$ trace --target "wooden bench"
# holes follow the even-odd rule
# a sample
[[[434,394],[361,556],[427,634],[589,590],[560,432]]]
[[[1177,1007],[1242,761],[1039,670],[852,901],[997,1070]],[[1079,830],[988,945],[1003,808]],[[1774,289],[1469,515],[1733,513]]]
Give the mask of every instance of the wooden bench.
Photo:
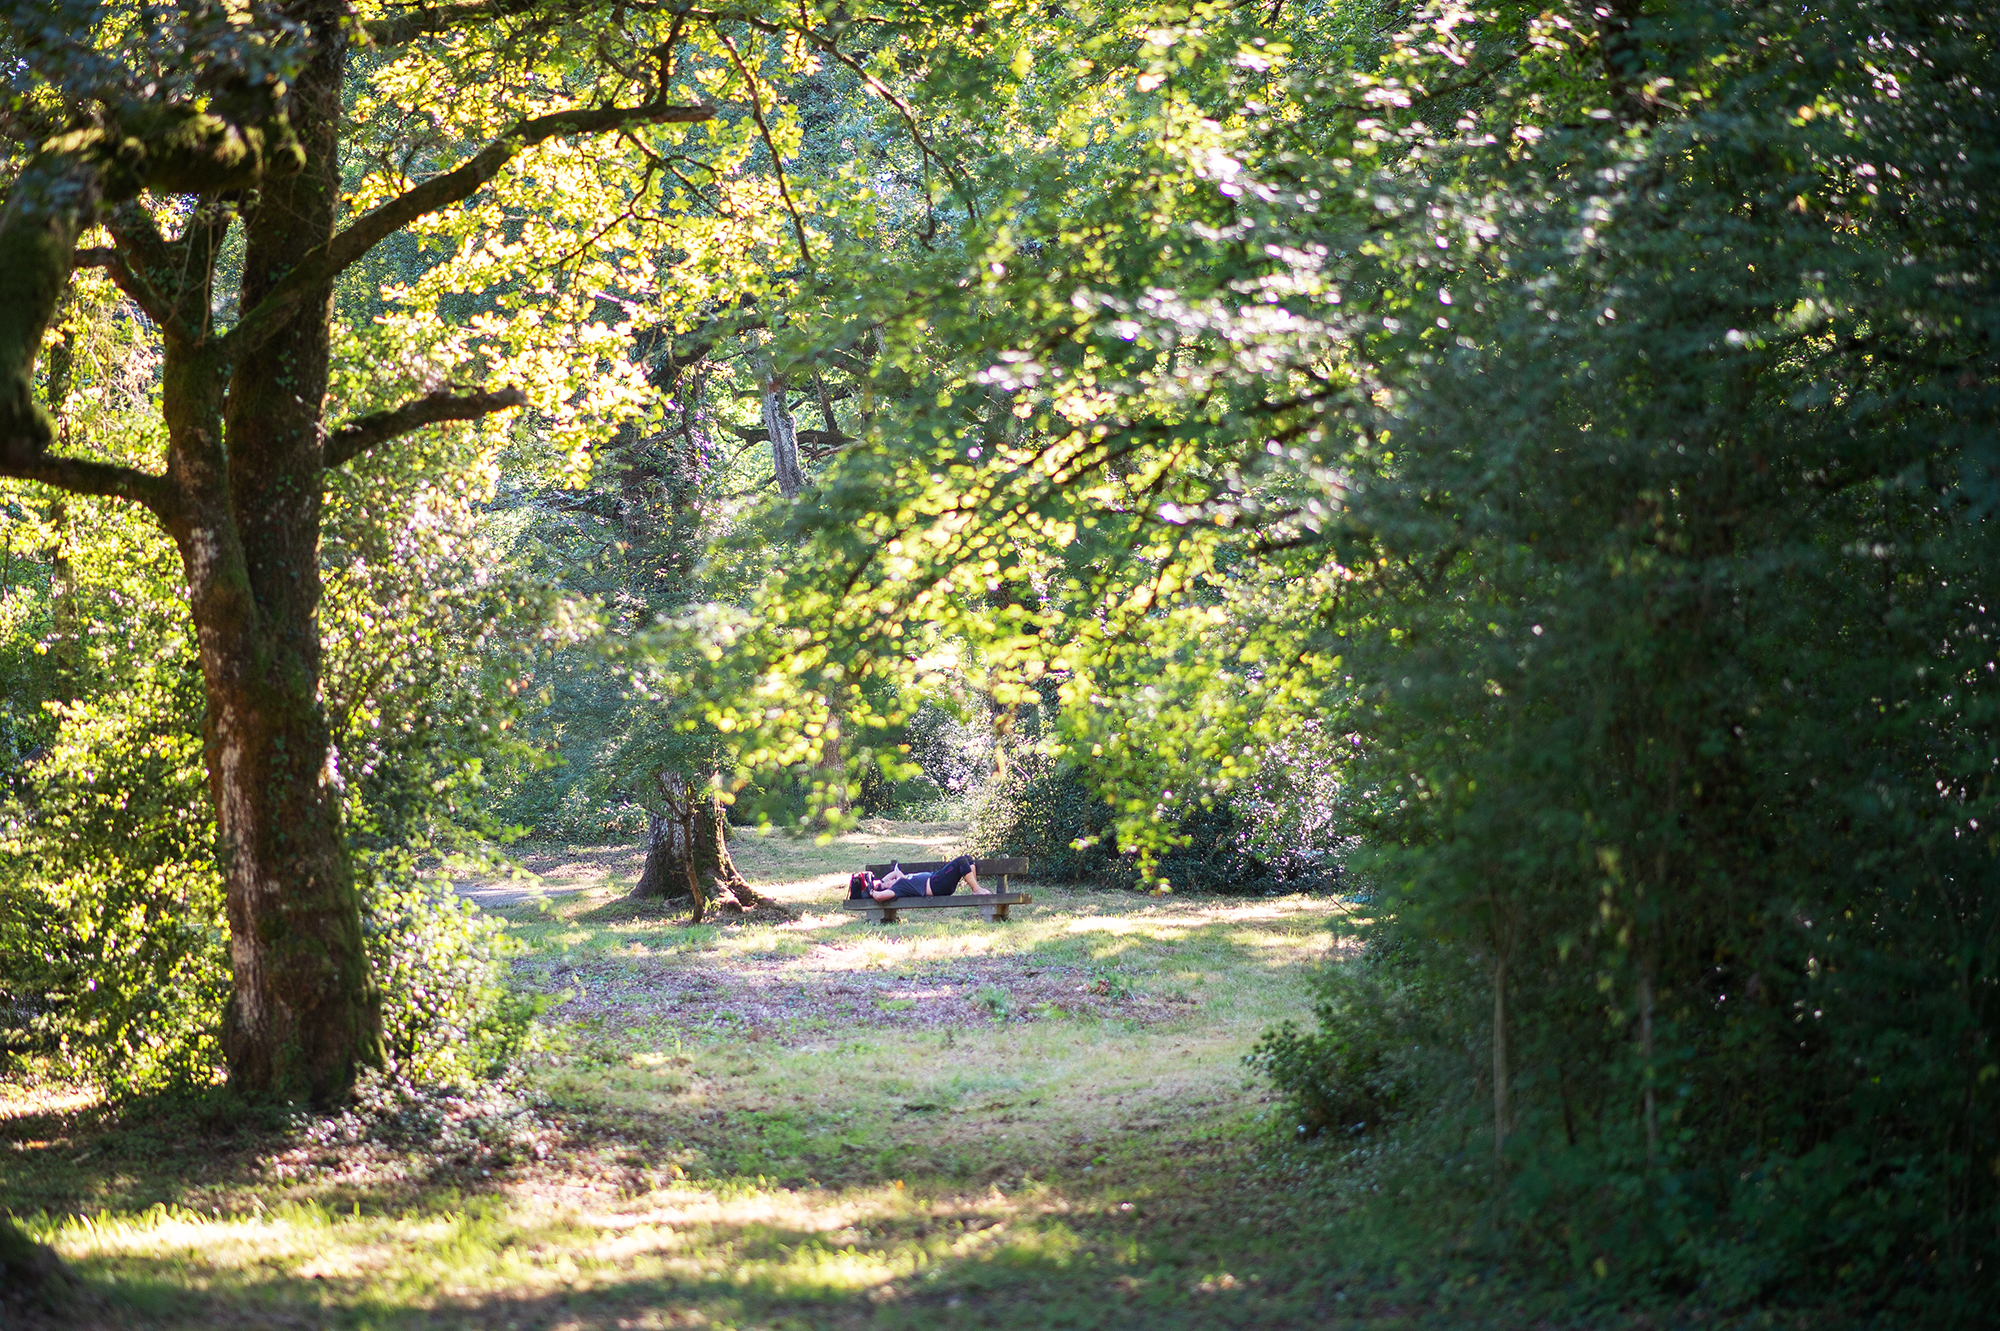
[[[974,868],[985,887],[989,878],[998,877],[1000,890],[977,893],[960,892],[950,896],[899,897],[889,902],[879,902],[871,898],[844,901],[844,908],[879,923],[896,923],[901,911],[961,908],[977,908],[987,920],[1008,920],[1010,906],[1031,904],[1033,898],[1027,893],[1013,893],[1008,890],[1008,876],[1027,873],[1028,861],[1022,858],[975,859]],[[947,861],[905,862],[901,866],[906,873],[930,872],[943,868]],[[863,866],[870,873],[880,877],[892,868],[889,864]]]

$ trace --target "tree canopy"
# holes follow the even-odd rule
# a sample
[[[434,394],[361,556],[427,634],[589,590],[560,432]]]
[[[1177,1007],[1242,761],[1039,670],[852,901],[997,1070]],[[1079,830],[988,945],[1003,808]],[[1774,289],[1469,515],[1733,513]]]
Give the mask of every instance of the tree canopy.
[[[1438,1065],[1393,1074],[1483,1122],[1525,1221],[1606,1235],[1571,1252],[1757,1288],[1704,1245],[1723,1232],[1760,1252],[1758,1270],[1894,1286],[1917,1260],[1943,1288],[1985,1288],[1975,1235],[1991,1213],[1995,928],[1994,566],[1993,37],[1975,7],[1858,3],[1775,10],[1701,4],[1603,6],[1592,14],[1441,5],[1397,17],[1337,6],[1269,13],[1232,6],[1064,16],[1061,42],[982,46],[930,89],[950,107],[1007,107],[985,141],[983,208],[938,253],[858,285],[921,391],[873,447],[846,460],[800,528],[814,555],[757,607],[762,658],[786,664],[718,720],[781,746],[806,717],[855,713],[860,671],[921,685],[950,659],[974,663],[1004,702],[1060,690],[1060,745],[1114,805],[1118,841],[1147,858],[1185,838],[1180,811],[1283,781],[1271,762],[1303,741],[1336,764],[1337,818],[1380,897],[1384,946],[1432,988],[1400,1040],[1479,1050],[1483,1102]],[[1331,997],[1324,1035],[1281,1037],[1268,1054],[1314,1131],[1367,1127],[1368,1111],[1342,1122],[1352,1008]],[[1591,1186],[1625,1177],[1645,1208],[1599,1213]]]
[[[103,676],[148,708],[101,707],[77,687],[78,652],[31,664],[54,718],[7,717],[37,748],[30,829],[48,901],[120,900],[58,853],[143,826],[154,902],[220,895],[232,938],[227,975],[190,963],[171,982],[231,999],[221,1041],[237,1084],[335,1099],[383,1051],[354,857],[367,879],[439,827],[576,802],[722,829],[717,798],[836,823],[911,773],[923,717],[988,722],[1098,808],[1064,826],[1159,892],[1177,888],[1174,855],[1227,827],[1263,852],[1334,853],[1371,912],[1364,960],[1326,972],[1318,1030],[1277,1029],[1258,1053],[1306,1136],[1465,1171],[1502,1230],[1559,1267],[1744,1299],[1815,1286],[1948,1318],[1991,1306],[2000,1054],[1994,531],[2000,492],[1995,28],[1978,3],[1265,4],[701,7],[532,0],[441,6],[75,4],[1,10],[14,76],[0,258],[0,474],[152,511],[86,510],[153,660],[107,654]],[[74,776],[116,751],[121,789],[208,793],[213,850],[132,800],[108,809]],[[77,599],[52,558],[34,632],[73,645]],[[119,717],[200,709],[200,724],[124,743]],[[79,521],[13,490],[23,532]],[[536,748],[566,755],[560,774],[527,772]]]

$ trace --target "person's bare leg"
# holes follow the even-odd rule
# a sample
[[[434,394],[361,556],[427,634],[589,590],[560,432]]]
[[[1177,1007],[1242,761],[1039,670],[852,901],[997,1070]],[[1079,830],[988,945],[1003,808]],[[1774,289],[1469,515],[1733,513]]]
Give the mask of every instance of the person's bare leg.
[[[989,894],[988,890],[981,886],[978,880],[976,867],[969,869],[963,881],[965,892],[980,894]]]

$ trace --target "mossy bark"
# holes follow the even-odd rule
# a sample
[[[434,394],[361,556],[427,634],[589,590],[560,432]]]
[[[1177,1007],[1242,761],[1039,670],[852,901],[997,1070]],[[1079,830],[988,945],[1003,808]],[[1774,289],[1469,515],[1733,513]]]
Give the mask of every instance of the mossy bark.
[[[361,1067],[382,1060],[379,1002],[367,969],[358,896],[341,823],[341,777],[320,697],[319,542],[324,472],[378,444],[437,421],[470,419],[523,404],[519,388],[468,394],[437,392],[325,432],[333,279],[385,237],[482,189],[518,152],[554,137],[600,133],[630,124],[710,120],[714,108],[652,99],[635,106],[568,109],[522,121],[457,166],[360,215],[338,232],[341,94],[351,13],[346,0],[291,0],[284,16],[303,27],[310,60],[287,84],[220,85],[201,108],[163,103],[103,108],[100,124],[44,141],[0,204],[0,474],[74,493],[123,497],[147,506],[174,540],[183,560],[206,695],[206,753],[227,902],[233,987],[222,1038],[234,1087],[248,1094],[331,1103],[347,1095]],[[41,341],[77,262],[103,267],[158,328],[164,343],[162,406],[169,444],[164,475],[56,450],[55,422],[31,392]],[[220,334],[213,326],[215,260],[240,208],[246,238],[236,325]],[[163,236],[154,210],[134,202],[143,190],[198,197],[177,238]],[[77,237],[101,222],[117,244],[78,255]]]
[[[300,167],[302,151],[285,118],[269,113],[262,125],[247,125],[183,107],[115,107],[105,125],[57,136],[44,143],[13,183],[0,214],[0,463],[20,467],[42,453],[56,438],[54,419],[33,397],[33,374],[42,339],[70,282],[78,234],[96,222],[106,205],[135,197],[144,187],[171,194],[241,190]]]
[[[643,873],[629,896],[633,899],[691,899],[693,920],[699,922],[713,909],[739,913],[762,909],[784,912],[784,907],[756,892],[735,867],[727,846],[727,826],[722,806],[707,783],[692,781],[678,773],[660,772],[654,774],[655,808],[649,819],[648,854]]]
[[[149,501],[182,555],[206,696],[206,758],[229,921],[233,995],[225,1015],[224,1046],[233,1085],[247,1094],[332,1103],[346,1096],[362,1066],[381,1061],[380,1009],[363,951],[359,901],[339,819],[340,782],[319,693],[318,627],[322,409],[327,380],[330,288],[301,301],[267,338],[238,354],[212,332],[209,316],[215,259],[229,225],[225,209],[191,218],[182,238],[165,242],[142,211],[115,211],[106,218],[143,289],[156,294],[164,345],[162,404],[168,439],[167,471]],[[299,16],[319,28],[318,52],[294,86],[289,109],[306,165],[283,179],[264,177],[257,205],[246,215],[245,306],[333,233],[337,204],[337,127],[344,51],[337,33],[338,8],[328,3]]]
[[[228,446],[220,457],[205,445],[207,428],[179,441],[176,452],[202,463],[183,472],[183,510],[197,519],[178,532],[191,590],[209,709],[207,755],[217,814],[231,936],[232,998],[225,1018],[224,1043],[233,1082],[255,1091],[331,1100],[346,1093],[361,1066],[381,1061],[379,1003],[367,969],[358,896],[341,826],[341,780],[319,691],[321,653],[317,613],[322,593],[318,550],[322,502],[322,415],[330,365],[331,282],[309,292],[274,331],[231,367],[221,433]],[[318,17],[318,52],[293,86],[289,113],[307,157],[303,171],[265,186],[259,205],[247,216],[242,305],[252,309],[296,264],[332,236],[339,209],[337,137],[344,47],[333,30],[339,10],[329,4]],[[190,366],[209,387],[219,377]]]
[[[226,888],[234,988],[223,1039],[233,1081],[243,1092],[330,1102],[345,1096],[362,1065],[381,1060],[379,1006],[368,977],[357,894],[340,824],[339,779],[320,702],[318,625],[322,410],[328,375],[330,283],[297,302],[269,334],[237,355],[210,327],[214,261],[227,227],[227,207],[211,203],[191,217],[181,238],[165,241],[147,210],[113,206],[146,188],[211,196],[261,185],[246,222],[245,309],[332,235],[338,207],[337,137],[345,46],[339,28],[344,6],[324,0],[297,7],[293,15],[315,30],[316,54],[291,89],[288,120],[268,113],[261,127],[167,106],[124,108],[102,127],[51,139],[17,180],[0,215],[0,470],[66,488],[138,498],[156,512],[183,556],[207,697],[207,759]],[[39,345],[69,279],[79,233],[103,220],[164,335],[163,407],[169,442],[166,476],[154,478],[48,453],[56,423],[29,392]]]

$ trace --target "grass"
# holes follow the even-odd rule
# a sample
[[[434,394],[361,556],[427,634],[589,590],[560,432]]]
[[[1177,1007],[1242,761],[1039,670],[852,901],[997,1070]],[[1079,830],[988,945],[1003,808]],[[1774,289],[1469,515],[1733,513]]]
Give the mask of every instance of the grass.
[[[87,1278],[88,1299],[48,1325],[120,1327],[1164,1327],[1458,1324],[1469,1307],[1484,1321],[1531,1325],[1526,1306],[1419,1273],[1363,1280],[1324,1237],[1341,1220],[1269,1164],[1273,1106],[1241,1062],[1262,1029],[1305,1012],[1305,976],[1329,955],[1335,900],[1152,898],[1030,884],[1036,905],[997,925],[960,911],[877,927],[837,909],[843,873],[862,858],[935,856],[955,829],[880,824],[828,846],[775,834],[738,841],[738,864],[801,914],[795,923],[691,926],[659,908],[620,901],[637,858],[592,850],[561,861],[573,889],[496,907],[525,946],[516,982],[556,998],[543,1045],[511,1089],[380,1102],[337,1121],[274,1117],[216,1099],[111,1109],[70,1088],[14,1089],[0,1097],[0,1138],[9,1202]]]

